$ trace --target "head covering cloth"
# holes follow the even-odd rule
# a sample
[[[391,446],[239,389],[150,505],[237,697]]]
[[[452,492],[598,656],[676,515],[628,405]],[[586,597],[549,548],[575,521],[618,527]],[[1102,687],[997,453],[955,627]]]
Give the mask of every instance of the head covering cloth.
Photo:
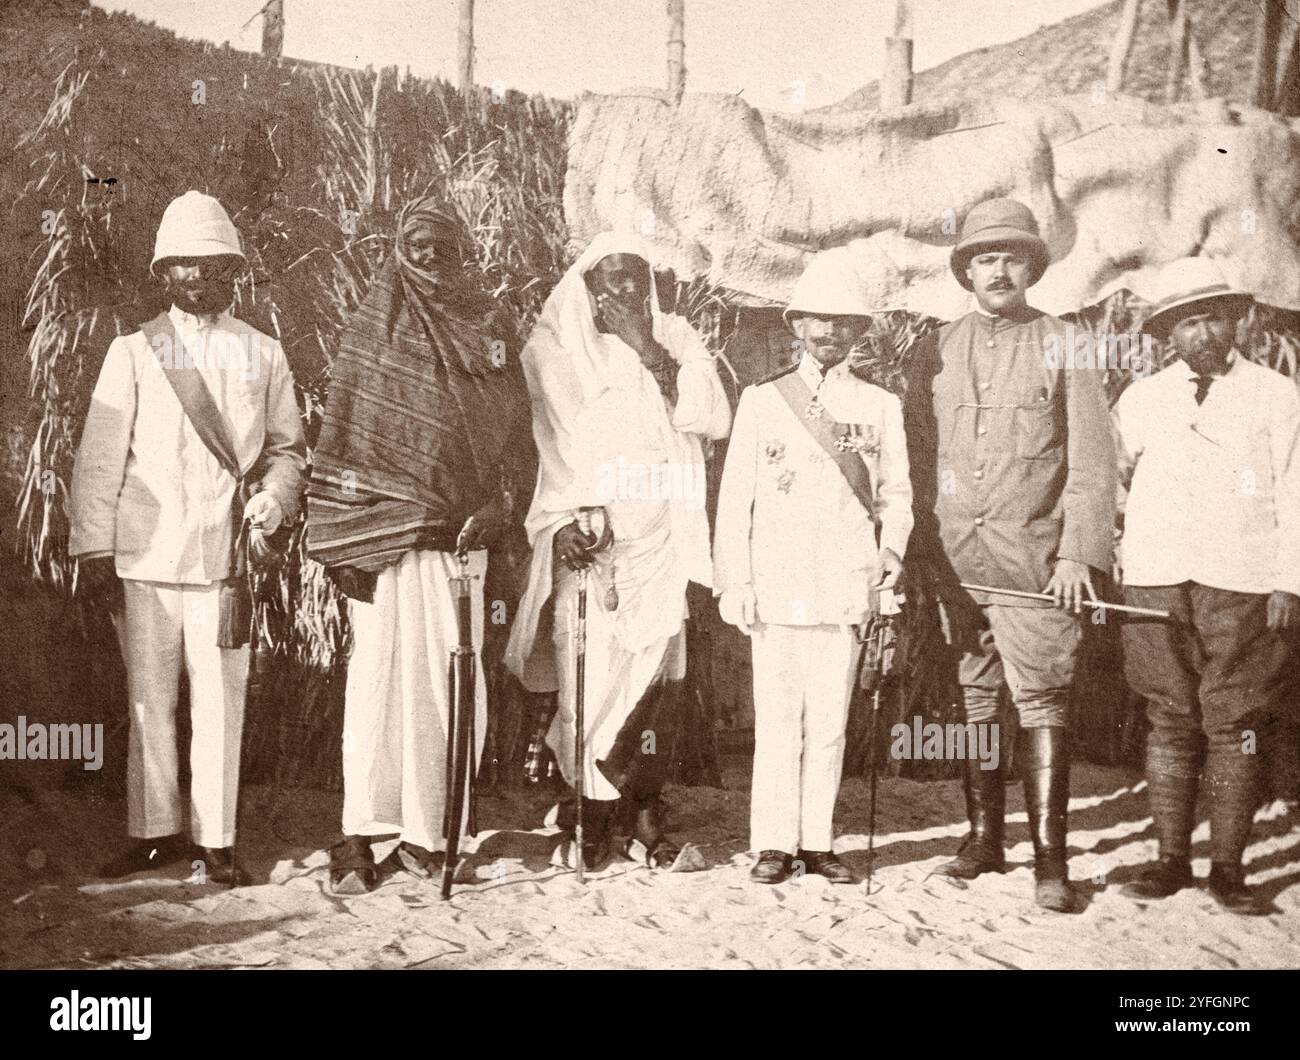
[[[341,337],[309,487],[309,554],[319,562],[377,572],[414,547],[451,551],[463,522],[495,494],[519,463],[520,450],[530,455],[528,394],[517,361],[510,352],[514,336],[506,312],[467,279],[468,239],[458,221],[427,199],[412,202],[399,211],[394,250]],[[421,266],[412,255],[411,241],[422,228],[434,235],[433,261]]]
[[[635,235],[605,232],[596,236],[562,277],[545,304],[521,357],[533,403],[533,431],[538,457],[537,485],[525,525],[533,551],[528,587],[519,604],[505,662],[532,692],[558,687],[547,627],[553,576],[551,542],[554,532],[582,507],[603,506],[627,560],[619,565],[617,636],[627,650],[637,651],[680,629],[687,581],[709,584],[711,576],[707,518],[702,497],[705,469],[700,440],[674,426],[704,416],[692,403],[708,386],[680,385],[697,373],[717,384],[712,359],[704,343],[684,317],[661,311],[655,280],[653,251]],[[671,413],[636,351],[620,338],[598,332],[585,276],[603,260],[613,254],[633,255],[646,262],[650,273],[648,300],[654,338],[678,364],[679,400]],[[611,495],[608,476],[612,469],[654,466],[672,466],[701,487],[699,503]]]

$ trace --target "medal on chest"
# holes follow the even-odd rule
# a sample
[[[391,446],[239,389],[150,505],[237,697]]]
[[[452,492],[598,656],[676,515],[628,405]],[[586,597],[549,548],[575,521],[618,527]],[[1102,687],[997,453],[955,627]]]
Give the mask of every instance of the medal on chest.
[[[834,444],[839,452],[853,452],[863,455],[875,456],[879,454],[880,448],[878,433],[874,427],[867,425],[850,423],[840,425],[841,429]]]

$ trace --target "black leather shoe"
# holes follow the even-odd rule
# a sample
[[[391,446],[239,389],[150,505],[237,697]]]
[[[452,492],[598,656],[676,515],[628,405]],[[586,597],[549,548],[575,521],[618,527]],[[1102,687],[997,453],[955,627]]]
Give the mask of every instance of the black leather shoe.
[[[796,857],[795,866],[802,862],[804,872],[825,877],[833,884],[851,884],[857,881],[851,869],[831,851],[811,851],[801,850]]]
[[[605,866],[611,856],[611,846],[607,835],[602,834],[590,839],[584,832],[584,838],[582,849],[584,869],[588,871],[596,871]]]
[[[609,861],[611,854],[610,830],[614,814],[618,806],[618,800],[599,800],[584,798],[582,802],[583,816],[583,862],[586,869],[595,871]],[[557,825],[568,833],[563,840],[566,863],[572,862],[572,846],[576,824],[576,798],[570,793],[558,804]]]
[[[1218,904],[1229,911],[1240,915],[1257,916],[1268,915],[1273,910],[1245,884],[1243,868],[1224,863],[1212,862],[1208,882],[1208,890]]]
[[[1193,876],[1189,860],[1184,857],[1162,856],[1158,860],[1146,866],[1139,878],[1121,888],[1120,893],[1126,897],[1141,900],[1153,900],[1165,898],[1193,885]]]
[[[788,878],[792,869],[792,856],[783,851],[773,850],[764,850],[760,854],[757,862],[750,873],[750,879],[755,882],[766,884],[777,884]]]
[[[201,848],[200,857],[205,863],[206,882],[226,885],[232,887],[247,886],[252,880],[236,859],[233,846],[226,848]]]
[[[176,863],[197,855],[197,850],[184,835],[178,835],[136,840],[125,850],[103,865],[98,872],[99,878],[114,879]]]

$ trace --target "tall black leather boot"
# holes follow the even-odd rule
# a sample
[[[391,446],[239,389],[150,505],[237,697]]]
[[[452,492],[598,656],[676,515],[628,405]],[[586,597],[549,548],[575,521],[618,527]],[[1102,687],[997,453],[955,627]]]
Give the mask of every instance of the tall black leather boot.
[[[1149,736],[1146,754],[1146,779],[1148,784],[1149,804],[1159,844],[1158,859],[1145,867],[1139,879],[1123,887],[1120,892],[1127,897],[1142,900],[1162,899],[1193,884],[1190,862],[1190,839],[1193,828],[1202,754],[1200,733],[1174,729],[1154,729]]]
[[[1066,728],[1062,727],[1020,729],[1017,740],[1017,760],[1022,771],[1026,806],[1035,859],[1035,900],[1038,905],[1059,912],[1073,912],[1077,907],[1077,899],[1068,879],[1067,838],[1067,821],[1069,790],[1069,757]]]
[[[1220,905],[1232,912],[1247,915],[1264,915],[1272,910],[1245,884],[1242,861],[1260,796],[1260,765],[1257,755],[1243,753],[1238,743],[1210,747],[1206,763],[1205,782],[1210,794],[1210,811],[1212,862],[1208,887],[1211,894]]]
[[[968,757],[965,762],[964,787],[970,831],[954,859],[942,865],[936,870],[938,874],[961,879],[973,879],[986,872],[1003,872],[1005,868],[1004,842],[1005,806],[1005,785],[1000,757],[997,769],[982,769],[978,757]]]

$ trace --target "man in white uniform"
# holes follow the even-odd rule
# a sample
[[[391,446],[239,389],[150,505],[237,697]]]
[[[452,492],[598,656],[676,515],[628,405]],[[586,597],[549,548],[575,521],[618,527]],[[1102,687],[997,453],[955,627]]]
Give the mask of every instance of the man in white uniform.
[[[759,854],[750,878],[764,884],[780,883],[791,873],[796,855],[806,870],[838,883],[853,883],[852,871],[832,852],[832,818],[842,770],[847,714],[862,646],[856,634],[874,608],[877,591],[894,588],[914,518],[900,400],[848,371],[847,354],[868,332],[871,310],[847,249],[835,247],[814,257],[797,283],[785,316],[803,349],[795,367],[742,393],[720,489],[715,538],[715,588],[723,618],[752,637],[755,715],[755,749],[751,809],[751,848]],[[813,532],[821,547],[809,545]]]
[[[702,440],[726,437],[731,411],[707,348],[685,318],[660,310],[649,250],[640,240],[606,233],[596,237],[554,289],[524,350],[523,363],[533,404],[533,426],[539,459],[539,478],[526,526],[533,552],[529,580],[507,648],[506,663],[531,692],[558,691],[559,708],[547,738],[567,783],[574,784],[574,694],[577,570],[589,566],[586,651],[583,860],[591,868],[605,859],[615,802],[651,866],[672,865],[678,852],[663,834],[657,806],[675,733],[676,689],[685,673],[686,587],[691,581],[708,586],[711,576]],[[593,556],[594,538],[583,533],[577,520],[584,509],[609,522],[614,543]]]
[[[218,200],[191,190],[166,207],[158,232],[151,268],[164,279],[172,308],[137,332],[115,339],[106,354],[81,439],[72,481],[70,554],[79,560],[78,579],[84,593],[126,602],[117,624],[125,658],[129,693],[128,834],[138,840],[101,869],[101,876],[115,877],[197,856],[205,861],[208,880],[238,884],[247,879],[234,858],[237,794],[249,651],[245,626],[240,647],[218,646],[219,601],[232,567],[232,546],[239,516],[269,535],[298,513],[306,451],[290,372],[279,343],[232,316],[235,278],[244,261],[236,230]],[[174,389],[170,370],[194,368],[221,420],[242,480],[253,485],[251,498],[235,512],[237,479],[204,442]],[[181,667],[189,676],[192,732],[191,750],[190,833],[201,855],[185,841],[177,777],[176,714]]]
[[[1250,308],[1251,296],[1231,288],[1208,258],[1174,260],[1161,271],[1158,306],[1143,328],[1171,345],[1179,358],[1149,379],[1136,381],[1123,392],[1113,412],[1121,482],[1128,487],[1122,551],[1125,602],[1171,612],[1172,621],[1128,620],[1124,626],[1125,667],[1130,685],[1145,698],[1151,728],[1146,749],[1146,774],[1160,857],[1123,890],[1129,898],[1162,899],[1194,883],[1189,856],[1198,787],[1208,793],[1211,834],[1210,894],[1226,909],[1245,915],[1271,911],[1245,883],[1242,861],[1260,793],[1260,766],[1290,652],[1287,640],[1300,625],[1300,404],[1295,381],[1245,358],[1235,346],[1236,321]]]

